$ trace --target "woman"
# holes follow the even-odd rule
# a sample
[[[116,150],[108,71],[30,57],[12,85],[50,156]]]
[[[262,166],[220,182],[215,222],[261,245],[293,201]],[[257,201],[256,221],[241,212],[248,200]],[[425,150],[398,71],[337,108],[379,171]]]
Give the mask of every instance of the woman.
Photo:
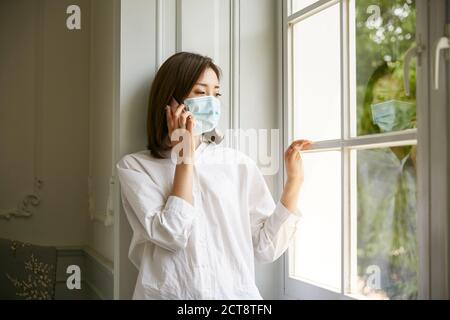
[[[123,206],[134,233],[130,247],[129,257],[139,271],[133,299],[262,299],[254,280],[254,257],[264,264],[277,260],[288,247],[295,232],[301,214],[296,210],[298,196],[303,180],[303,170],[300,151],[309,147],[310,141],[295,141],[285,153],[285,160],[288,178],[280,202],[275,204],[262,175],[254,162],[239,152],[205,140],[205,135],[216,128],[220,112],[220,71],[211,59],[195,54],[182,52],[174,55],[163,64],[155,77],[150,94],[148,117],[148,150],[124,156],[117,165],[121,186]],[[178,138],[177,132],[187,132],[182,140]]]

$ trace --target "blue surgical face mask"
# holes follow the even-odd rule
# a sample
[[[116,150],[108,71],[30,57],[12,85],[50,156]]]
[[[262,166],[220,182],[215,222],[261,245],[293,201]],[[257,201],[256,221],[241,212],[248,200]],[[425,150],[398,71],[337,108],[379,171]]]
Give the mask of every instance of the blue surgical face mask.
[[[374,124],[378,126],[382,132],[388,132],[404,130],[412,127],[411,125],[413,120],[415,116],[415,105],[411,103],[393,100],[382,103],[371,105],[372,112],[372,116]]]
[[[220,118],[221,112],[221,105],[220,100],[212,96],[202,96],[204,97],[185,99],[184,104],[189,112],[191,112],[195,119],[196,124],[193,131],[194,135],[200,135],[204,133],[210,132],[218,126]]]

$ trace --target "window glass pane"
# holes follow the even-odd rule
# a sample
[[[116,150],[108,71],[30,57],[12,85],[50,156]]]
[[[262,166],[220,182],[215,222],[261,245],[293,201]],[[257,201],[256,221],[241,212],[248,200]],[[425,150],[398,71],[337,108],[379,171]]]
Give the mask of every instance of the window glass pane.
[[[416,15],[415,8],[415,2],[411,0],[359,0],[351,2],[355,7],[355,33],[354,37],[356,53],[356,100],[357,134],[362,135],[382,133],[416,128],[416,60],[413,60],[410,66],[410,97],[405,94],[403,71],[405,55],[407,50],[415,46]]]
[[[299,208],[303,215],[296,237],[294,248],[294,276],[313,283],[340,291],[341,275],[341,152],[331,152],[309,153],[302,155],[305,167],[305,181],[300,195]]]
[[[341,135],[340,121],[341,87],[340,46],[340,14],[339,5],[335,5],[293,25],[293,61],[294,67],[293,71],[294,91],[294,135],[298,138],[302,137],[312,140],[328,140],[339,139]]]
[[[418,294],[418,250],[416,234],[417,225],[416,220],[417,215],[416,196],[416,146],[356,151],[357,184],[357,275],[354,286],[359,294],[378,299],[416,299]]]
[[[307,7],[308,6],[318,1],[316,0],[292,0],[292,14]]]

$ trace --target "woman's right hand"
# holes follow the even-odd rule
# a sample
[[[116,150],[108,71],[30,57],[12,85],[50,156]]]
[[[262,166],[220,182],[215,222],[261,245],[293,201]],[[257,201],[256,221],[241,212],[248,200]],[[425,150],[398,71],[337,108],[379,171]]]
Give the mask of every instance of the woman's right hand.
[[[166,113],[168,132],[169,138],[172,144],[172,147],[174,147],[187,138],[187,143],[183,144],[182,153],[178,156],[191,158],[194,154],[195,148],[195,140],[193,137],[193,129],[195,125],[195,120],[192,114],[188,111],[186,111],[186,107],[182,104],[178,104],[175,99],[172,99],[171,104],[166,107]],[[173,135],[176,130],[180,130],[174,135]],[[185,154],[184,149],[187,149],[187,154]],[[180,135],[184,138],[180,139]]]
[[[176,152],[177,163],[173,183],[172,191],[171,195],[181,198],[193,205],[194,204],[192,191],[194,171],[193,166],[193,157],[195,153],[195,140],[192,133],[195,125],[195,120],[191,113],[185,110],[185,106],[176,102],[175,99],[172,99],[171,105],[166,107],[167,122],[169,138],[172,145],[172,152]],[[182,136],[183,141],[180,143],[180,136]],[[179,133],[175,131],[182,129]],[[188,139],[187,144],[185,139]],[[181,147],[179,149],[179,143]]]

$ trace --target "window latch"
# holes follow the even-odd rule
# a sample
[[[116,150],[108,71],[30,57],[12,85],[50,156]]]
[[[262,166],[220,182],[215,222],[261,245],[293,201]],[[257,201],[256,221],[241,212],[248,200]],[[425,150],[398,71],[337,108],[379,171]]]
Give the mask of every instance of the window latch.
[[[420,39],[417,45],[409,49],[405,54],[403,70],[404,80],[404,87],[406,96],[410,97],[410,65],[413,58],[417,57],[417,63],[420,67],[421,63],[421,55],[425,50],[425,46],[421,44],[421,43]]]
[[[442,37],[437,41],[435,46],[434,69],[434,88],[435,90],[439,90],[440,71],[441,51],[450,49],[450,25],[449,23],[446,27],[446,32],[447,36]],[[445,57],[446,57],[447,60],[450,60],[450,56],[448,51]]]

